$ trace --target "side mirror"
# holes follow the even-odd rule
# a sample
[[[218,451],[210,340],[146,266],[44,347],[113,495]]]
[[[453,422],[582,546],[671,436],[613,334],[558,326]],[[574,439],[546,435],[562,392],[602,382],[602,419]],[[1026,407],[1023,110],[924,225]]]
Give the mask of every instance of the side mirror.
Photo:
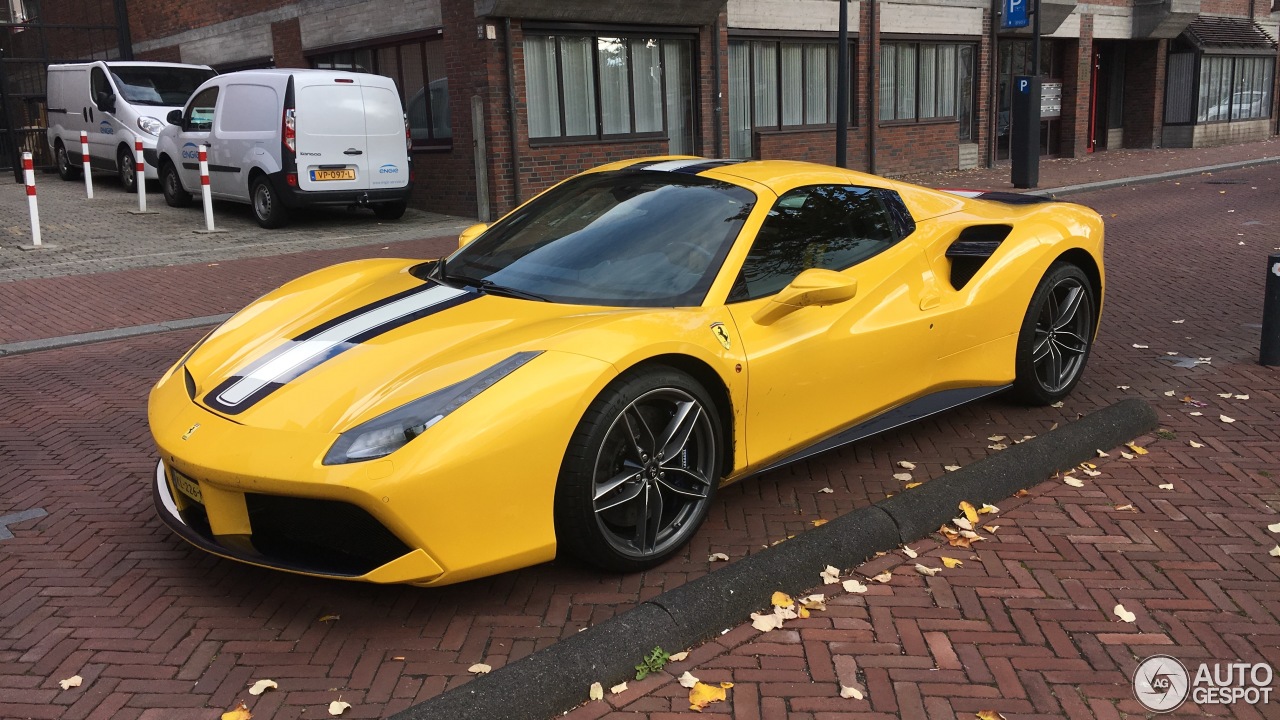
[[[836,304],[852,299],[857,294],[857,280],[835,271],[818,268],[812,268],[802,272],[788,285],[776,294],[772,301],[759,310],[752,319],[759,324],[767,325],[800,308],[813,305],[822,306]]]
[[[115,98],[114,94],[105,91],[101,91],[97,94],[96,103],[99,110],[105,112],[115,112]]]
[[[466,228],[459,236],[458,247],[461,248],[469,243],[486,230],[490,225],[486,223],[479,223]]]
[[[169,124],[181,126],[182,122],[182,110],[176,109],[169,112],[166,117],[166,120]]]

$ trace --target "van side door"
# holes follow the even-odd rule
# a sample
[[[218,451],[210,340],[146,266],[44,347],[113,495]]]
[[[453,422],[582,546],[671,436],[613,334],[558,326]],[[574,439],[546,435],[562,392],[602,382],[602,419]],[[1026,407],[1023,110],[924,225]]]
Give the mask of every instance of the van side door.
[[[176,143],[180,157],[178,171],[183,187],[191,192],[199,192],[201,187],[198,158],[199,146],[209,143],[209,137],[213,124],[216,105],[220,89],[217,85],[206,88],[193,97],[184,110],[181,123],[181,131],[177,134]]]
[[[281,124],[281,98],[273,87],[261,84],[238,82],[227,84],[217,103],[215,122],[209,139],[210,145],[209,159],[211,192],[217,196],[247,202],[249,198],[249,173],[255,166],[270,175],[281,170],[272,150],[279,147]]]
[[[82,115],[87,122],[91,158],[94,166],[113,170],[117,169],[115,148],[119,140],[116,136],[116,129],[112,122],[111,115],[102,108],[110,108],[116,97],[115,89],[103,68],[95,65],[90,69],[90,80],[89,95],[85,100]]]

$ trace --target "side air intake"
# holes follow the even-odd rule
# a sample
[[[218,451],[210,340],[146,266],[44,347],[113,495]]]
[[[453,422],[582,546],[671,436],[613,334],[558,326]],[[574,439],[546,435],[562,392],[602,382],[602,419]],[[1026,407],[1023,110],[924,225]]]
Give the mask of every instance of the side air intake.
[[[977,225],[964,228],[948,248],[945,256],[951,260],[950,282],[956,290],[962,289],[999,247],[1012,230],[1012,226],[1002,224],[996,225]]]

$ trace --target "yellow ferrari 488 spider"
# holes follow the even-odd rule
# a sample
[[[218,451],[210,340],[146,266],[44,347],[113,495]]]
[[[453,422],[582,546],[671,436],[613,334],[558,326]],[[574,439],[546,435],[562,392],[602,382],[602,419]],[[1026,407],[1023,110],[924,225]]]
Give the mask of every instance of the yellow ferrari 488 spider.
[[[150,395],[149,423],[160,453],[153,493],[161,518],[182,537],[208,552],[258,565],[314,575],[386,583],[447,584],[548,561],[561,552],[610,571],[642,570],[670,558],[692,537],[725,484],[989,394],[1007,390],[1026,403],[1051,404],[1073,390],[1088,360],[1103,298],[1103,224],[1098,214],[1082,206],[1002,193],[958,195],[831,167],[793,162],[659,158],[619,162],[567,179],[491,225],[465,231],[458,250],[440,261],[377,259],[342,264],[296,279],[245,308],[197,344],[162,377]]]

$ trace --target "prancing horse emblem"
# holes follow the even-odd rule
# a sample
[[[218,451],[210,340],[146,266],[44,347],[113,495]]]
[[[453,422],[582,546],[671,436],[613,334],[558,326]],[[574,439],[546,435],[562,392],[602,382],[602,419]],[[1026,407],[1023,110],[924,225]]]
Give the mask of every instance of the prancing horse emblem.
[[[710,328],[712,333],[726,350],[731,349],[731,342],[729,334],[727,330],[722,322],[716,322],[711,324]]]
[[[182,440],[188,440],[191,435],[202,426],[200,423],[196,423],[188,429],[181,437]]]

